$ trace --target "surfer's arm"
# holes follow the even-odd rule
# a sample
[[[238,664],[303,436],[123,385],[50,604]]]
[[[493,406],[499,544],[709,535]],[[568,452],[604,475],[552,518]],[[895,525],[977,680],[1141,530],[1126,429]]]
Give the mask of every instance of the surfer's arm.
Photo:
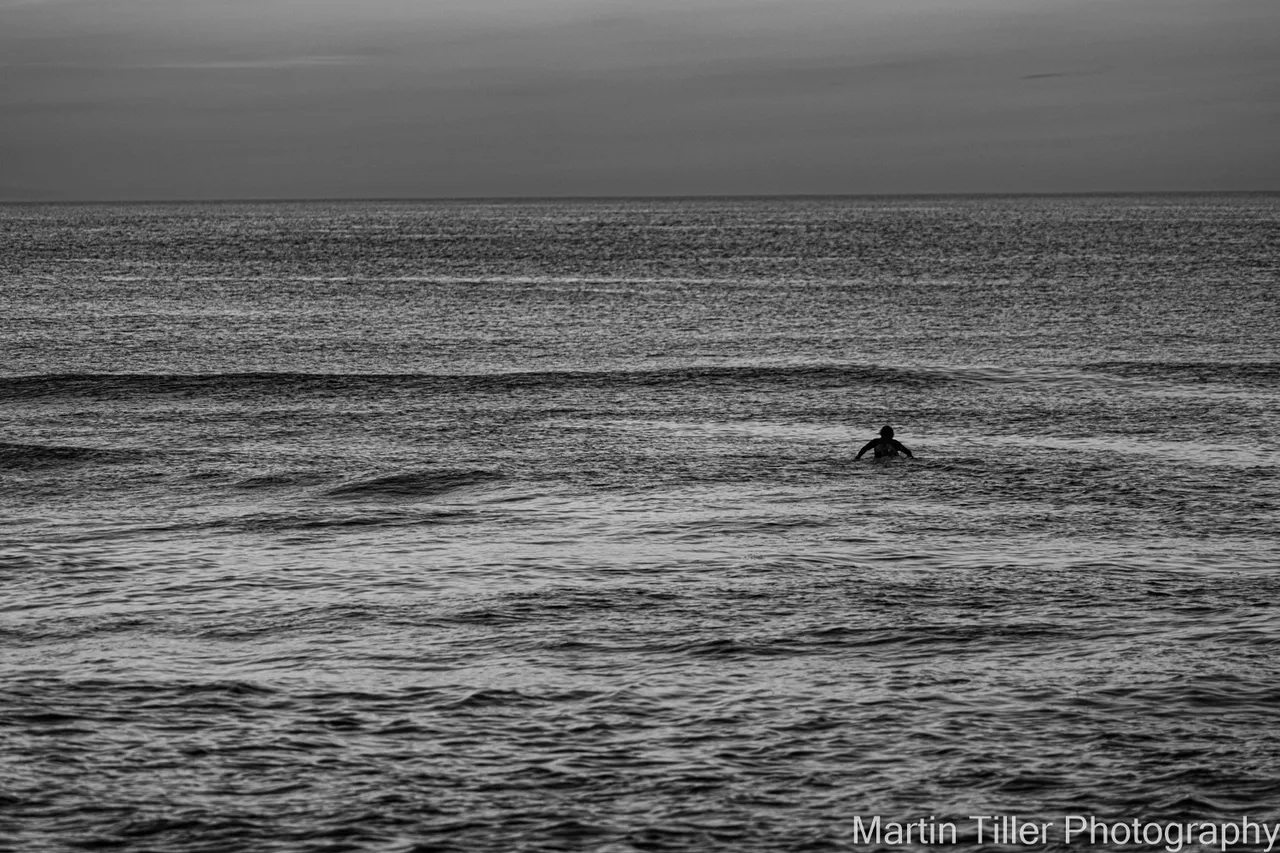
[[[872,439],[861,448],[855,457],[855,461],[861,458],[867,451],[872,449],[880,439]]]
[[[893,441],[895,448],[902,452],[908,457],[913,458],[912,452],[906,447],[899,442],[893,439]]]

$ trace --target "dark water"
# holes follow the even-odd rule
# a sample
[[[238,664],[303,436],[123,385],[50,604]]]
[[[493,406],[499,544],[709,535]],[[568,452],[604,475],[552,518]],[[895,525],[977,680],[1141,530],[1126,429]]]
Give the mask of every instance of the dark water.
[[[1274,196],[0,207],[0,847],[18,850],[870,850],[919,846],[864,842],[854,819],[955,821],[961,849],[982,849],[967,815],[1013,815],[1057,823],[1045,842],[1008,849],[1063,849],[1062,819],[1280,822],[1280,639],[1277,451],[1280,447],[1280,199]],[[917,458],[853,462],[854,453],[887,422]]]

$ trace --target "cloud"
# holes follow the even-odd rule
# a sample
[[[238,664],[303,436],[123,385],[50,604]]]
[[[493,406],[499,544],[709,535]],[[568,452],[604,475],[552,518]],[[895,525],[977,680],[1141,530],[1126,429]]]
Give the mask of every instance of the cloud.
[[[292,69],[333,66],[346,66],[368,61],[368,57],[358,56],[298,56],[294,57],[260,58],[254,59],[202,60],[195,61],[155,63],[147,65],[137,65],[129,67],[177,70],[256,70]]]
[[[1090,76],[1102,74],[1106,73],[1111,68],[1107,67],[1085,70],[1058,71],[1033,73],[1021,75],[1019,79],[1026,80],[1034,80]]]

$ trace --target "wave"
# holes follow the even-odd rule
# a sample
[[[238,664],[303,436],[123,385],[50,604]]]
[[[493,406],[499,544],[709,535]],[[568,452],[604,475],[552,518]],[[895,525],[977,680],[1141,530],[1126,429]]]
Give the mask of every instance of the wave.
[[[707,388],[722,385],[837,387],[891,385],[904,388],[964,384],[996,385],[1017,384],[1112,384],[1122,377],[1141,377],[1191,369],[1183,365],[1104,363],[1078,366],[1021,366],[971,365],[957,366],[850,364],[803,365],[725,364],[622,368],[598,370],[503,371],[468,373],[411,373],[407,374],[271,372],[199,374],[61,374],[0,377],[0,400],[14,401],[53,398],[116,400],[140,397],[270,396],[275,397],[376,395],[396,390],[411,393],[508,392],[526,389],[687,387]],[[1229,365],[1201,364],[1203,371],[1215,370],[1227,376],[1263,379],[1280,374],[1277,364]]]
[[[0,442],[0,468],[17,469],[18,470],[93,463],[115,463],[132,461],[136,456],[133,452],[115,449],[71,446],[29,444]]]
[[[61,534],[61,544],[77,545],[115,541],[132,542],[148,538],[192,534],[290,534],[323,536],[374,529],[405,528],[474,523],[480,520],[475,511],[451,509],[411,510],[394,508],[375,511],[364,508],[347,511],[319,510],[312,508],[287,508],[277,511],[258,511],[206,520],[184,520],[151,524],[123,525]],[[36,567],[32,560],[0,553],[0,567],[31,570]],[[117,567],[107,564],[101,571],[118,571]],[[163,564],[145,563],[147,567],[169,568]]]
[[[1122,377],[1196,383],[1225,382],[1253,387],[1274,387],[1280,379],[1280,361],[1230,362],[1211,362],[1199,361],[1171,362],[1113,361],[1089,364],[1086,368]]]
[[[318,485],[324,481],[323,475],[309,472],[284,472],[253,475],[240,480],[233,484],[234,488],[247,491],[258,490],[268,490],[312,486]]]
[[[334,532],[372,528],[412,527],[470,522],[475,520],[474,513],[463,511],[437,511],[426,512],[395,511],[347,513],[318,513],[313,511],[269,512],[252,513],[242,516],[217,520],[194,526],[194,529],[205,529],[217,532],[246,533],[307,532]]]
[[[414,471],[354,481],[327,490],[324,494],[336,498],[367,500],[398,500],[433,497],[468,487],[503,479],[502,475],[496,472],[481,470],[438,470],[434,471]]]

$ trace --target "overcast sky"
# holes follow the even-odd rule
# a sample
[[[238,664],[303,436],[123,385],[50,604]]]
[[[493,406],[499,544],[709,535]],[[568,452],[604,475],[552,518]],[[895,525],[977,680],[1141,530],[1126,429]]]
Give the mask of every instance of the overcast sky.
[[[1280,0],[0,0],[0,199],[124,199],[1211,190],[1280,190]]]

